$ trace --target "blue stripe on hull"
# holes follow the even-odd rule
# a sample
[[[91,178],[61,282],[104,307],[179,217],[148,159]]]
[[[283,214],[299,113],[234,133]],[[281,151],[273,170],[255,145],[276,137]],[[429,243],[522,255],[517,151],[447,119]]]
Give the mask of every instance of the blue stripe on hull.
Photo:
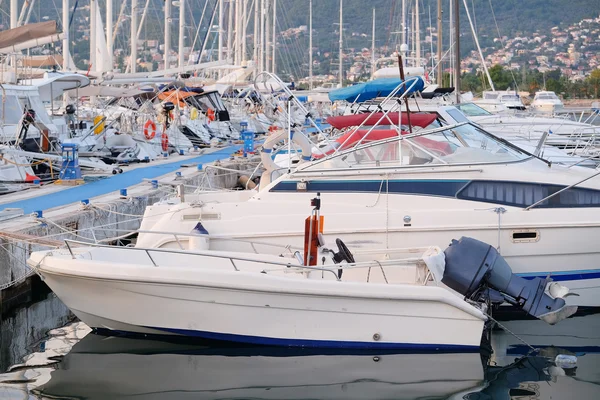
[[[307,192],[372,192],[377,193],[389,190],[389,193],[426,195],[446,197],[456,197],[457,192],[471,181],[466,180],[397,180],[383,181],[383,187],[381,180],[365,180],[355,181],[351,180],[337,181],[323,181],[313,180],[307,182]],[[297,181],[285,181],[279,183],[270,190],[274,192],[297,192]]]
[[[145,327],[147,328],[179,335],[219,341],[224,341],[266,346],[298,347],[317,348],[344,349],[387,349],[402,350],[425,351],[444,351],[467,352],[475,352],[479,351],[479,346],[475,346],[444,344],[397,343],[360,342],[350,341],[313,340],[297,339],[286,339],[230,334],[181,329],[150,327]]]
[[[552,272],[530,273],[517,273],[516,275],[526,279],[533,279],[537,277],[544,279],[549,275],[552,279],[552,280],[557,282],[566,281],[575,281],[595,279],[600,279],[600,269],[593,269],[591,270],[585,270],[563,271]]]

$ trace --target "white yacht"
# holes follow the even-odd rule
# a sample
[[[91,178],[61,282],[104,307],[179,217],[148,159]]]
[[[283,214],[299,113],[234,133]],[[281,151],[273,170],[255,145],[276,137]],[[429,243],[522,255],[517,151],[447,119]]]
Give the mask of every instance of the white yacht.
[[[538,91],[535,95],[533,100],[530,106],[533,110],[548,113],[552,113],[556,111],[560,111],[564,106],[562,102],[555,92],[551,91]]]
[[[159,204],[147,208],[141,229],[149,232],[139,234],[138,246],[149,248],[178,248],[177,240],[166,232],[189,232],[200,220],[214,239],[214,247],[224,250],[240,249],[253,250],[242,243],[220,241],[218,237],[266,241],[286,245],[302,246],[304,236],[297,228],[304,219],[303,206],[317,191],[322,194],[326,229],[324,234],[339,236],[350,245],[365,249],[373,247],[420,247],[432,243],[441,247],[447,245],[458,232],[495,245],[518,275],[530,277],[552,275],[580,294],[567,300],[576,305],[599,306],[600,271],[597,262],[600,251],[594,239],[600,232],[600,182],[593,169],[553,164],[535,157],[471,123],[464,122],[456,125],[429,129],[366,144],[333,153],[317,160],[300,162],[291,171],[267,169],[257,192],[199,195],[196,204],[188,195],[188,204]],[[296,133],[293,138],[297,144],[303,135]]]
[[[495,113],[505,111],[508,109],[521,110],[525,110],[525,107],[521,99],[516,91],[505,90],[507,91],[484,91],[482,94],[482,98],[473,102],[488,111]]]

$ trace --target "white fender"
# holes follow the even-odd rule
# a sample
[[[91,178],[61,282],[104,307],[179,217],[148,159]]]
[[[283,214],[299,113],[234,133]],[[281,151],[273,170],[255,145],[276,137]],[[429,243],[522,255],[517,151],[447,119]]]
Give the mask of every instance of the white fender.
[[[262,174],[260,185],[261,187],[265,187],[272,182],[272,173],[281,168],[271,159],[271,154],[275,145],[279,142],[286,139],[288,135],[287,131],[280,129],[268,136],[263,145],[263,148],[261,154],[261,160],[266,171]],[[312,154],[312,145],[308,138],[301,132],[297,132],[291,131],[292,142],[302,149],[302,153],[301,162],[310,161]]]

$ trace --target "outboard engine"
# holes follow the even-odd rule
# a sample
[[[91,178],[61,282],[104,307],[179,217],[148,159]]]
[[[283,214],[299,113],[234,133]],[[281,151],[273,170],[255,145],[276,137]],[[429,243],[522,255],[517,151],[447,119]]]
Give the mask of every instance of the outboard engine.
[[[444,252],[446,260],[442,283],[462,294],[467,298],[479,302],[490,302],[496,305],[507,302],[522,309],[529,314],[543,320],[552,325],[574,314],[577,310],[577,306],[566,306],[563,297],[570,291],[549,278],[543,279],[539,277],[529,280],[513,275],[511,268],[497,250],[488,244],[468,237],[463,237],[459,240],[454,240]],[[547,285],[550,293],[556,297],[546,294]]]

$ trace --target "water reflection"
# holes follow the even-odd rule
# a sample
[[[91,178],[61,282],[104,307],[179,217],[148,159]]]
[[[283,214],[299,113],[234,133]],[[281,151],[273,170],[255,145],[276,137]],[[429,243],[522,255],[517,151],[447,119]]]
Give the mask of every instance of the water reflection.
[[[37,394],[54,398],[119,399],[137,396],[149,399],[208,399],[241,398],[266,399],[366,399],[375,397],[385,399],[444,398],[482,386],[484,373],[479,354],[367,354],[353,355],[319,354],[298,350],[255,348],[216,348],[142,340],[108,337],[91,334],[76,344],[52,373],[50,381],[33,391]]]
[[[530,349],[513,336],[502,332],[494,332],[492,345],[494,352],[490,359],[483,362],[480,354],[326,354],[309,351],[271,348],[211,347],[185,343],[103,336],[89,333],[89,328],[84,323],[74,323],[53,331],[38,351],[31,353],[23,362],[0,376],[0,399],[38,398],[83,399],[121,399],[126,398],[167,399],[390,399],[447,398],[473,400],[504,399],[541,399],[600,398],[600,351],[597,327],[600,315],[569,319],[564,326],[539,331],[535,321],[516,321],[505,324],[533,344],[555,343],[565,347],[545,347],[535,353],[523,356]],[[572,354],[578,356],[575,368],[561,368],[553,362],[557,354]]]

